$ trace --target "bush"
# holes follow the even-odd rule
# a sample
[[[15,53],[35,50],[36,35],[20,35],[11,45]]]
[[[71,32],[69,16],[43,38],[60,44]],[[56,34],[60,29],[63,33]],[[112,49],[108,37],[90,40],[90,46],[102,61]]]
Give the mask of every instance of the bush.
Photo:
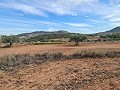
[[[86,57],[95,58],[101,58],[106,56],[102,53],[93,51],[85,51],[81,53],[81,55],[84,59],[84,57],[88,58]]]
[[[49,58],[49,53],[45,53],[41,54],[35,54],[35,58],[34,56],[35,60],[33,61],[37,64],[43,63],[44,62],[48,60]]]
[[[107,52],[106,55],[108,57],[112,58],[116,57],[120,58],[120,51],[115,51],[111,52]]]
[[[51,58],[52,56],[51,60],[59,60],[64,59],[64,57],[63,53],[58,52],[56,53],[50,54]]]
[[[32,63],[32,56],[31,56],[28,54],[22,54],[24,55],[17,54],[19,55],[8,56],[4,58],[3,57],[0,61],[0,69],[3,70],[9,70],[11,69],[9,68],[14,69],[14,67],[25,67],[23,66],[31,63]]]
[[[105,57],[105,54],[100,52],[94,51],[83,51],[75,53],[72,55],[72,58],[77,58],[75,59],[82,58],[100,58]]]

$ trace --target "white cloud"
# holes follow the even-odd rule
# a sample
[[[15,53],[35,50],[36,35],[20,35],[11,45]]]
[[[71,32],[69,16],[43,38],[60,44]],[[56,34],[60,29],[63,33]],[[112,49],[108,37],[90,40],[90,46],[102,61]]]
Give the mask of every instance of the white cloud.
[[[112,18],[108,20],[111,22],[118,22],[119,21],[120,23],[120,17],[116,17],[118,18]]]
[[[112,5],[116,5],[120,4],[120,0],[109,0],[111,6]]]
[[[111,24],[113,27],[120,26],[120,23],[111,23]]]
[[[116,22],[120,21],[120,0],[109,0],[109,8],[111,8],[111,9],[108,14],[103,17],[103,19],[104,19],[111,23],[112,22]]]
[[[120,24],[120,14],[119,13],[117,14],[105,15],[107,16],[103,17],[104,21],[109,23],[111,25],[115,27],[120,25],[119,22]]]
[[[23,19],[25,20],[21,19],[15,19],[9,18],[3,19],[5,18],[0,18],[0,29],[1,31],[0,34],[3,33],[7,33],[5,30],[8,30],[8,33],[13,33],[12,31],[17,32],[15,33],[20,32],[22,32],[20,33],[24,32],[24,29],[27,33],[27,31],[30,32],[31,30],[34,31],[45,30],[49,30],[46,28],[61,28],[59,27],[64,28],[65,28],[64,25],[61,24],[57,22],[47,21],[42,21],[30,19]],[[5,29],[1,30],[2,28],[3,28]]]
[[[25,16],[22,14],[17,14],[20,16]]]
[[[26,24],[31,26],[32,25],[46,25],[59,26],[61,24],[54,22],[46,21],[42,21],[30,19],[22,20],[24,19],[18,19],[6,18],[7,19],[3,18],[0,18],[0,24],[15,23],[13,24],[17,25],[15,24],[22,25]]]
[[[57,29],[53,28],[49,28],[45,31],[57,31]],[[43,31],[44,31],[44,30],[43,29]]]
[[[30,0],[32,1],[26,0],[11,0],[7,1],[9,0],[4,0],[4,3],[2,0],[0,3],[0,7],[8,8],[21,11],[25,13],[29,13],[31,14],[43,16],[47,16],[46,13],[52,13],[60,15],[69,15],[76,16],[81,14],[82,13],[89,13],[99,15],[110,15],[111,12],[117,14],[115,13],[120,13],[119,9],[120,9],[119,5],[115,6],[112,7],[104,4],[99,1],[101,0]]]
[[[46,14],[39,9],[38,9],[33,6],[22,3],[18,2],[14,1],[16,2],[14,2],[0,3],[0,6],[5,8],[9,8],[14,10],[18,10],[24,12],[25,13],[37,15],[44,16],[46,16]]]
[[[80,23],[64,23],[64,24],[74,27],[87,27],[91,25]]]
[[[104,23],[104,21],[102,20],[97,20],[93,19],[89,19],[87,20],[93,23],[91,24],[97,24]]]

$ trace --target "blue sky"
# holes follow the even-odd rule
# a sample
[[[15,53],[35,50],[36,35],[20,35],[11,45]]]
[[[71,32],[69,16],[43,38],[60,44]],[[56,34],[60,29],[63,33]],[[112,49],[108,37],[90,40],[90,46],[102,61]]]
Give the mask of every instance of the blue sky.
[[[51,31],[66,30],[70,32],[85,33],[92,33],[101,32],[112,29],[113,28],[117,26],[120,26],[120,0],[0,0],[0,35],[7,34],[7,35],[12,34],[16,34],[29,32],[38,31]]]

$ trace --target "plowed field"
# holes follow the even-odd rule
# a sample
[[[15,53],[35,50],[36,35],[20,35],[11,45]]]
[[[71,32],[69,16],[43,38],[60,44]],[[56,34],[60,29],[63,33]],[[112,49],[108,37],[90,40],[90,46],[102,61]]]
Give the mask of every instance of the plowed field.
[[[60,52],[68,54],[73,53],[76,51],[81,50],[92,50],[90,49],[95,50],[101,50],[99,51],[110,50],[108,51],[113,50],[120,50],[120,43],[106,43],[108,44],[104,43],[99,43],[97,44],[81,44],[78,46],[64,44],[60,45],[32,45],[20,46],[8,48],[0,48],[0,57],[8,55],[17,54],[26,54],[24,53],[29,54],[27,53],[31,54],[40,53],[47,52],[51,53],[49,52]]]
[[[87,59],[69,60],[63,61],[51,62],[45,63],[41,65],[30,65],[25,68],[20,69],[15,72],[11,72],[7,73],[2,77],[4,78],[0,78],[0,90],[120,90],[120,58],[118,59]]]
[[[64,60],[59,61],[55,61],[51,62],[49,61],[45,63],[39,64],[30,64],[25,67],[21,68],[16,68],[15,70],[11,71],[0,71],[0,90],[120,90],[120,58],[86,58],[82,59]],[[65,44],[59,45],[34,45],[20,46],[8,48],[0,48],[0,57],[2,57],[6,55],[19,54],[23,54],[28,53],[30,54],[48,52],[61,52],[66,54],[70,54],[80,50],[89,50],[108,51],[120,51],[120,43],[112,43],[104,44],[106,43],[102,43],[100,44],[81,44],[78,46],[69,45]]]

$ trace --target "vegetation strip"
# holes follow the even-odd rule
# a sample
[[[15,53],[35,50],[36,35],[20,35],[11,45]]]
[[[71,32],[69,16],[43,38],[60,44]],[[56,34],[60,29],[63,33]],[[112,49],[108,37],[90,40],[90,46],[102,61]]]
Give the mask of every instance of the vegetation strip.
[[[49,54],[51,53],[36,54],[32,56],[28,54],[21,54],[10,56],[8,56],[0,58],[0,70],[7,71],[14,70],[14,68],[19,67],[17,68],[22,67],[26,66],[24,65],[33,64],[31,63],[39,64],[49,61],[57,61],[62,60],[75,59],[90,58],[120,58],[120,51],[114,51],[106,52],[103,54],[102,54],[99,52],[81,51],[83,52],[79,52],[68,55],[64,55],[63,53],[57,52],[59,53],[55,53]]]

